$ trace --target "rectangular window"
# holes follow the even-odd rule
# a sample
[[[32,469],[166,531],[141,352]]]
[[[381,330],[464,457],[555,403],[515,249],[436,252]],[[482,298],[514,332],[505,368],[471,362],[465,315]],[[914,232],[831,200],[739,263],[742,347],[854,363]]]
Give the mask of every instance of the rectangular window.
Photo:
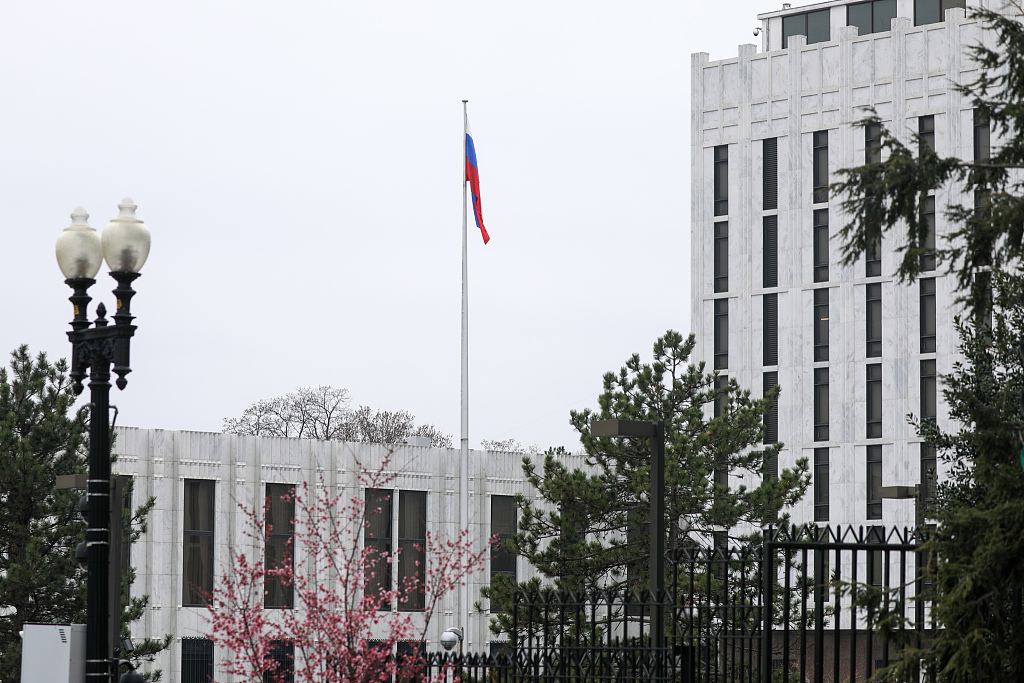
[[[724,375],[717,375],[714,380],[715,397],[713,405],[713,418],[719,418],[725,412],[728,396],[728,376]]]
[[[881,234],[873,238],[869,238],[866,249],[865,256],[865,277],[876,277],[881,276],[882,267],[881,256],[882,253]]]
[[[183,588],[182,605],[187,606],[208,605],[209,595],[213,589],[214,567],[214,536],[215,482],[210,480],[186,479],[184,483],[183,556]]]
[[[976,305],[975,312],[976,324],[980,327],[991,330],[993,321],[993,295],[991,271],[981,271],[974,274],[972,286],[973,290],[972,295]]]
[[[933,358],[920,361],[921,379],[921,420],[935,421],[937,417],[937,379],[936,362]]]
[[[517,531],[516,506],[514,496],[491,495],[491,535],[499,537],[497,541],[492,547],[490,573],[492,585],[496,576],[500,575],[509,576],[513,584],[517,581],[516,564],[516,556],[505,547],[505,543],[514,536]],[[499,611],[497,606],[493,600],[491,606],[491,612]]]
[[[366,489],[365,494],[364,547],[367,551],[367,557],[365,561],[365,583],[364,590],[366,594],[380,597],[386,591],[391,590],[392,582],[391,556],[392,552],[392,491],[380,489]],[[390,600],[381,599],[377,606],[379,610],[391,610]]]
[[[830,23],[829,19],[830,13],[828,9],[792,15],[783,17],[783,48],[788,47],[788,39],[794,35],[806,35],[806,44],[808,45],[830,41]]]
[[[778,365],[778,293],[771,293],[762,295],[764,324],[763,355],[763,366],[769,366]]]
[[[728,145],[721,145],[714,148],[714,170],[713,174],[714,186],[714,216],[728,215]]]
[[[181,683],[209,683],[214,680],[214,652],[213,641],[207,638],[195,637],[182,637],[181,642]]]
[[[714,224],[714,292],[719,293],[728,291],[728,223],[723,221]]]
[[[425,641],[413,641],[401,640],[396,642],[396,654],[395,659],[402,673],[397,678],[398,683],[418,683],[430,679],[421,667],[425,662],[427,655]],[[368,680],[374,680],[372,676]]]
[[[267,483],[266,488],[267,507],[266,517],[265,566],[267,570],[283,569],[287,560],[289,566],[294,567],[292,543],[294,534],[294,518],[295,514],[294,495],[294,486],[290,484],[277,484]],[[283,582],[279,576],[265,576],[265,608],[292,608],[292,586]]]
[[[813,212],[813,282],[827,282],[829,278],[829,209],[820,209]]]
[[[974,160],[979,161],[989,161],[991,152],[990,135],[990,125],[988,117],[981,110],[975,109],[973,112],[973,138]]]
[[[862,36],[891,30],[891,20],[896,17],[896,0],[876,0],[868,2],[864,2],[848,5],[847,25],[858,27],[858,35]]]
[[[767,410],[764,416],[765,434],[763,444],[768,445],[773,444],[778,442],[778,409],[777,404]],[[763,372],[763,392],[762,396],[764,396],[778,384],[778,371]],[[775,477],[777,475],[777,461],[776,463]]]
[[[882,445],[868,445],[866,453],[866,464],[867,470],[866,474],[867,488],[866,494],[867,506],[866,519],[871,520],[881,520],[883,515],[882,484]]]
[[[829,293],[828,289],[818,289],[813,291],[814,329],[814,362],[829,361],[829,304],[828,299]]]
[[[923,441],[920,445],[921,500],[925,502],[933,502],[935,495],[937,460],[936,451],[934,446]]]
[[[777,138],[763,139],[763,210],[777,210],[778,179],[777,168]]]
[[[882,434],[882,371],[881,364],[868,364],[866,368],[866,438],[881,438]]]
[[[270,643],[269,651],[264,661],[270,660],[270,666],[263,676],[264,683],[294,683],[294,643],[289,641],[275,640]]]
[[[923,157],[928,152],[935,153],[935,130],[934,115],[927,115],[918,117],[919,131],[918,130],[919,151],[919,156]]]
[[[928,195],[922,203],[921,222],[922,237],[921,242],[920,270],[925,271],[934,271],[936,266],[935,245],[935,200],[934,195]]]
[[[936,349],[936,278],[919,278],[920,298],[920,353],[934,353]]]
[[[945,21],[945,14],[946,10],[957,7],[966,9],[966,0],[914,0],[914,25],[918,26],[943,22]]]
[[[814,454],[813,486],[814,492],[814,521],[819,522],[829,522],[829,448],[814,448]]]
[[[880,122],[872,122],[864,126],[865,134],[865,164],[877,163],[881,162],[881,153],[882,145],[881,138],[882,126]]]
[[[865,288],[866,292],[866,356],[869,358],[882,357],[882,316],[881,283],[868,283]]]
[[[829,441],[829,368],[815,368],[813,373],[814,385],[813,397],[814,403],[814,441]]]
[[[870,550],[866,552],[868,561],[867,572],[868,584],[874,586],[888,585],[885,575],[884,568],[884,550]],[[885,534],[884,527],[878,526],[868,527],[867,544],[883,544],[885,541]]]
[[[763,287],[770,288],[778,286],[778,216],[763,216]]]
[[[813,203],[822,203],[828,201],[828,180],[829,176],[828,161],[828,130],[814,132],[812,138],[813,155],[812,162]]]
[[[399,492],[398,544],[399,552],[399,590],[404,592],[400,595],[399,611],[422,611],[425,605],[424,584],[426,561],[426,503],[427,493],[423,491],[408,491],[404,490]],[[403,590],[411,583],[413,588],[407,591]]]
[[[714,369],[726,369],[728,366],[728,334],[729,330],[728,319],[728,300],[723,298],[714,300]]]

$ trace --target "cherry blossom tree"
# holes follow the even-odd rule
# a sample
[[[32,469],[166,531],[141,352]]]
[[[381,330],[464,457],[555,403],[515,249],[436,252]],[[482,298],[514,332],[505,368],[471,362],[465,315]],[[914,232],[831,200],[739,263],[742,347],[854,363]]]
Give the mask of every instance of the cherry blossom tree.
[[[220,668],[238,681],[262,683],[266,680],[282,683],[291,679],[273,655],[278,643],[292,643],[294,648],[294,681],[314,683],[372,683],[421,677],[426,663],[423,651],[416,650],[395,658],[391,652],[399,642],[424,642],[428,627],[443,598],[482,568],[493,538],[482,548],[474,549],[465,529],[455,538],[441,538],[427,530],[425,550],[426,565],[418,572],[422,578],[409,577],[394,590],[386,584],[399,552],[383,552],[360,542],[374,515],[381,514],[375,500],[363,498],[363,490],[391,490],[394,478],[386,460],[374,471],[359,466],[359,492],[333,492],[321,481],[312,490],[304,483],[281,500],[294,504],[293,534],[280,561],[268,567],[262,545],[273,531],[266,516],[271,500],[261,509],[242,508],[246,520],[244,549],[232,548],[229,567],[210,597],[208,619],[212,639],[230,653]],[[292,594],[291,609],[264,609],[267,587],[277,582]],[[405,611],[400,608],[411,600],[422,604],[422,611]],[[438,681],[450,673],[441,670]]]

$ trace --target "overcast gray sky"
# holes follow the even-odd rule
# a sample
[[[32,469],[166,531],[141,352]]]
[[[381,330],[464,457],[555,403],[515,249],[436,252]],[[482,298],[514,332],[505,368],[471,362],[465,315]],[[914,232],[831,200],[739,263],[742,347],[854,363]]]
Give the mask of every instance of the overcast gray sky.
[[[492,240],[485,248],[470,218],[470,438],[578,447],[568,410],[595,405],[603,374],[637,351],[649,359],[652,342],[668,328],[689,332],[689,54],[705,50],[714,59],[736,56],[736,45],[752,41],[757,13],[777,9],[778,2],[541,2],[345,2],[179,1],[171,2],[10,2],[0,12],[0,78],[4,259],[0,271],[0,353],[22,344],[65,358],[71,305],[54,257],[54,241],[76,205],[84,205],[99,230],[115,215],[120,198],[131,195],[152,232],[152,250],[132,302],[137,324],[128,388],[113,394],[121,425],[213,431],[251,402],[312,384],[349,388],[355,404],[409,411],[459,438],[459,385],[462,99],[467,99],[480,168],[484,215]],[[111,306],[113,282],[104,268],[91,292]]]

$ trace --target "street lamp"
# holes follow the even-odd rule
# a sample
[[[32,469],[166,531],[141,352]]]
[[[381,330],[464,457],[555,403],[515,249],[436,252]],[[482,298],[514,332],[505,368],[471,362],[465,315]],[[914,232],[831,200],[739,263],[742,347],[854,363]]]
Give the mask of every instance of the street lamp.
[[[110,437],[108,419],[111,363],[117,376],[117,387],[124,389],[129,371],[130,341],[135,329],[129,303],[135,293],[131,286],[148,255],[150,246],[150,231],[135,215],[136,206],[129,197],[119,204],[120,213],[105,228],[101,237],[87,222],[88,214],[80,206],[71,214],[72,222],[57,238],[56,251],[58,264],[73,292],[70,299],[75,310],[68,337],[72,344],[71,376],[74,393],[81,394],[85,375],[89,375],[90,399],[90,439],[87,486],[87,527],[86,533],[87,563],[86,683],[107,683],[116,679],[117,668],[109,632],[110,495],[111,486]],[[89,289],[105,259],[118,286],[113,290],[117,303],[113,326],[109,325],[104,304],[98,304],[94,324],[88,320]]]
[[[592,421],[590,425],[591,436],[609,438],[617,437],[650,439],[651,447],[650,540],[650,557],[649,562],[650,586],[655,602],[655,616],[652,620],[652,640],[660,648],[663,638],[664,624],[660,614],[660,607],[665,587],[665,570],[664,566],[665,544],[665,494],[664,475],[665,467],[664,454],[665,434],[664,421],[641,421],[613,419]]]

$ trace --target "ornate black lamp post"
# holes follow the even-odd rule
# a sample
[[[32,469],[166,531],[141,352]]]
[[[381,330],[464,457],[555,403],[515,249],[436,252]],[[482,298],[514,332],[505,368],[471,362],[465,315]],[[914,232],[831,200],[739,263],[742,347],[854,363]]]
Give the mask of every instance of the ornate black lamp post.
[[[111,478],[109,412],[110,370],[112,363],[118,387],[124,389],[129,371],[129,344],[135,330],[130,312],[130,301],[135,292],[131,287],[148,255],[150,246],[150,231],[135,215],[136,205],[126,197],[119,206],[120,212],[104,229],[102,237],[87,224],[88,214],[80,206],[71,214],[72,224],[57,238],[56,251],[58,263],[73,293],[70,299],[74,306],[74,316],[68,336],[73,346],[71,376],[76,394],[83,390],[82,381],[88,373],[91,399],[90,436],[87,488],[87,566],[86,683],[107,683],[116,680],[117,661],[114,657],[109,630],[110,617],[110,500]],[[96,307],[96,321],[90,325],[87,308],[91,298],[87,293],[104,259],[118,285],[113,291],[118,301],[111,327],[102,302]]]

